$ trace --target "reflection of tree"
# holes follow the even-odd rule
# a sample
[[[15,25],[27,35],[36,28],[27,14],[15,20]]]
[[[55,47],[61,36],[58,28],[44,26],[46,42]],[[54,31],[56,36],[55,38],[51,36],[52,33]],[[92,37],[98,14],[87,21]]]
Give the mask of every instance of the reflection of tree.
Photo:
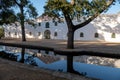
[[[34,59],[35,55],[36,54],[31,55],[27,57],[25,55],[25,48],[22,48],[21,51],[21,58],[19,62],[23,63],[27,63],[31,65],[37,66],[37,64]]]
[[[17,61],[17,56],[12,53],[8,53],[4,51],[0,51],[0,58],[4,58],[10,60]]]
[[[22,48],[21,51],[21,58],[20,62],[23,63],[24,63],[24,58],[25,52],[25,48]]]
[[[101,57],[91,56],[76,56],[74,59],[74,61],[79,62],[90,64],[94,64],[98,65],[109,66],[113,67],[114,65],[114,61],[115,63],[116,59],[110,58]]]
[[[74,73],[80,75],[85,75],[80,73],[79,72],[74,70],[73,65],[73,56],[69,55],[67,55],[67,72]]]
[[[38,66],[35,60],[34,59],[35,55],[34,54],[32,55],[27,57],[24,62],[34,66]]]
[[[73,56],[67,56],[67,72],[73,72],[74,71],[73,66]]]

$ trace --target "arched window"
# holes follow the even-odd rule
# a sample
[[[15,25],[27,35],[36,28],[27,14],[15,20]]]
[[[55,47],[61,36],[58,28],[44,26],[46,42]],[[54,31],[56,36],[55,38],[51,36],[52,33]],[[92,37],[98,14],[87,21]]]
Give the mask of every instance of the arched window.
[[[38,32],[38,36],[42,35],[41,34],[41,32]]]
[[[58,35],[56,31],[54,34],[54,36],[57,36]]]
[[[58,24],[57,22],[54,23],[56,27]]]
[[[49,28],[49,22],[46,22],[46,28]]]
[[[95,33],[94,37],[97,38],[99,37],[99,34],[97,33]]]
[[[80,34],[80,37],[84,37],[84,33],[82,31]]]
[[[50,30],[46,30],[44,33],[45,40],[46,39],[51,39],[50,34],[51,36],[51,34]]]
[[[114,33],[112,33],[111,38],[116,38],[116,34]]]

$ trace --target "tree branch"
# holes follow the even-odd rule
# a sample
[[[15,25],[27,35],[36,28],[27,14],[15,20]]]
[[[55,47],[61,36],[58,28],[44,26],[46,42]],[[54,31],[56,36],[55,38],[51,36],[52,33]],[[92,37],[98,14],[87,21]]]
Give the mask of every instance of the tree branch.
[[[63,12],[67,25],[71,25],[66,27],[68,27],[68,29],[70,29],[74,30],[73,26],[74,26],[71,19],[70,18],[70,17],[67,13],[63,11]],[[72,26],[72,27],[71,28],[71,26]]]
[[[84,22],[74,26],[74,29],[77,30],[79,28],[81,28],[88,24],[98,16],[106,9],[107,9],[107,6],[108,8],[111,4],[112,6],[112,3],[116,0],[110,0],[106,7],[102,7],[104,8],[99,12],[98,12],[88,19]]]
[[[14,1],[18,6],[22,6],[15,0]]]

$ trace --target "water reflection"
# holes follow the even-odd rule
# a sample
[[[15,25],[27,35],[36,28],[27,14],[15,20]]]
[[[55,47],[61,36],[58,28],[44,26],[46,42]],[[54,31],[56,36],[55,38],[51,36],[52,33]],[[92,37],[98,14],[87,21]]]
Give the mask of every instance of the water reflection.
[[[93,63],[96,64],[102,63],[104,65],[103,63],[109,63],[108,66],[109,66],[110,63],[109,62],[107,59],[103,59],[100,61],[99,62],[99,58],[93,58],[95,57],[91,58],[92,57],[87,58],[88,56],[83,57],[82,55],[82,57],[78,56],[74,57],[70,56],[62,56],[55,54],[52,52],[51,52],[40,50],[25,49],[25,51],[23,52],[25,52],[24,56],[20,54],[22,49],[13,47],[14,48],[10,47],[11,48],[7,47],[6,46],[6,50],[5,51],[1,51],[0,54],[1,57],[7,54],[10,57],[6,57],[8,60],[11,56],[12,59],[20,62],[21,61],[21,57],[25,58],[24,59],[24,63],[29,64],[40,67],[47,69],[55,70],[63,72],[71,72],[71,70],[76,72],[76,70],[79,74],[83,74],[89,77],[91,77],[103,80],[120,80],[120,69],[118,68],[114,68],[113,66],[111,67],[103,66],[93,65]],[[88,62],[89,63],[91,62],[91,64],[85,64],[86,63]],[[111,63],[115,62],[113,61],[113,59]],[[85,62],[85,63],[81,63],[81,62]],[[105,61],[106,60],[108,61]]]
[[[25,48],[22,48],[21,51],[21,57],[20,62],[23,63],[24,63],[25,58],[24,60],[25,52]]]
[[[0,57],[11,60],[16,61],[17,61],[17,56],[13,54],[5,52],[6,51],[0,51]]]

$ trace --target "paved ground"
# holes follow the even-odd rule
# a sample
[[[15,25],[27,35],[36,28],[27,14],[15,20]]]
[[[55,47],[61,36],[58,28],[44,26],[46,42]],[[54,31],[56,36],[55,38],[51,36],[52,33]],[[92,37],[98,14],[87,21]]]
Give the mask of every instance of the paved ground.
[[[28,65],[27,65],[20,63],[15,62],[6,60],[0,58],[0,80],[94,80],[96,79],[85,78],[85,77],[72,74],[68,73],[64,73],[55,71],[53,71],[42,69]]]

